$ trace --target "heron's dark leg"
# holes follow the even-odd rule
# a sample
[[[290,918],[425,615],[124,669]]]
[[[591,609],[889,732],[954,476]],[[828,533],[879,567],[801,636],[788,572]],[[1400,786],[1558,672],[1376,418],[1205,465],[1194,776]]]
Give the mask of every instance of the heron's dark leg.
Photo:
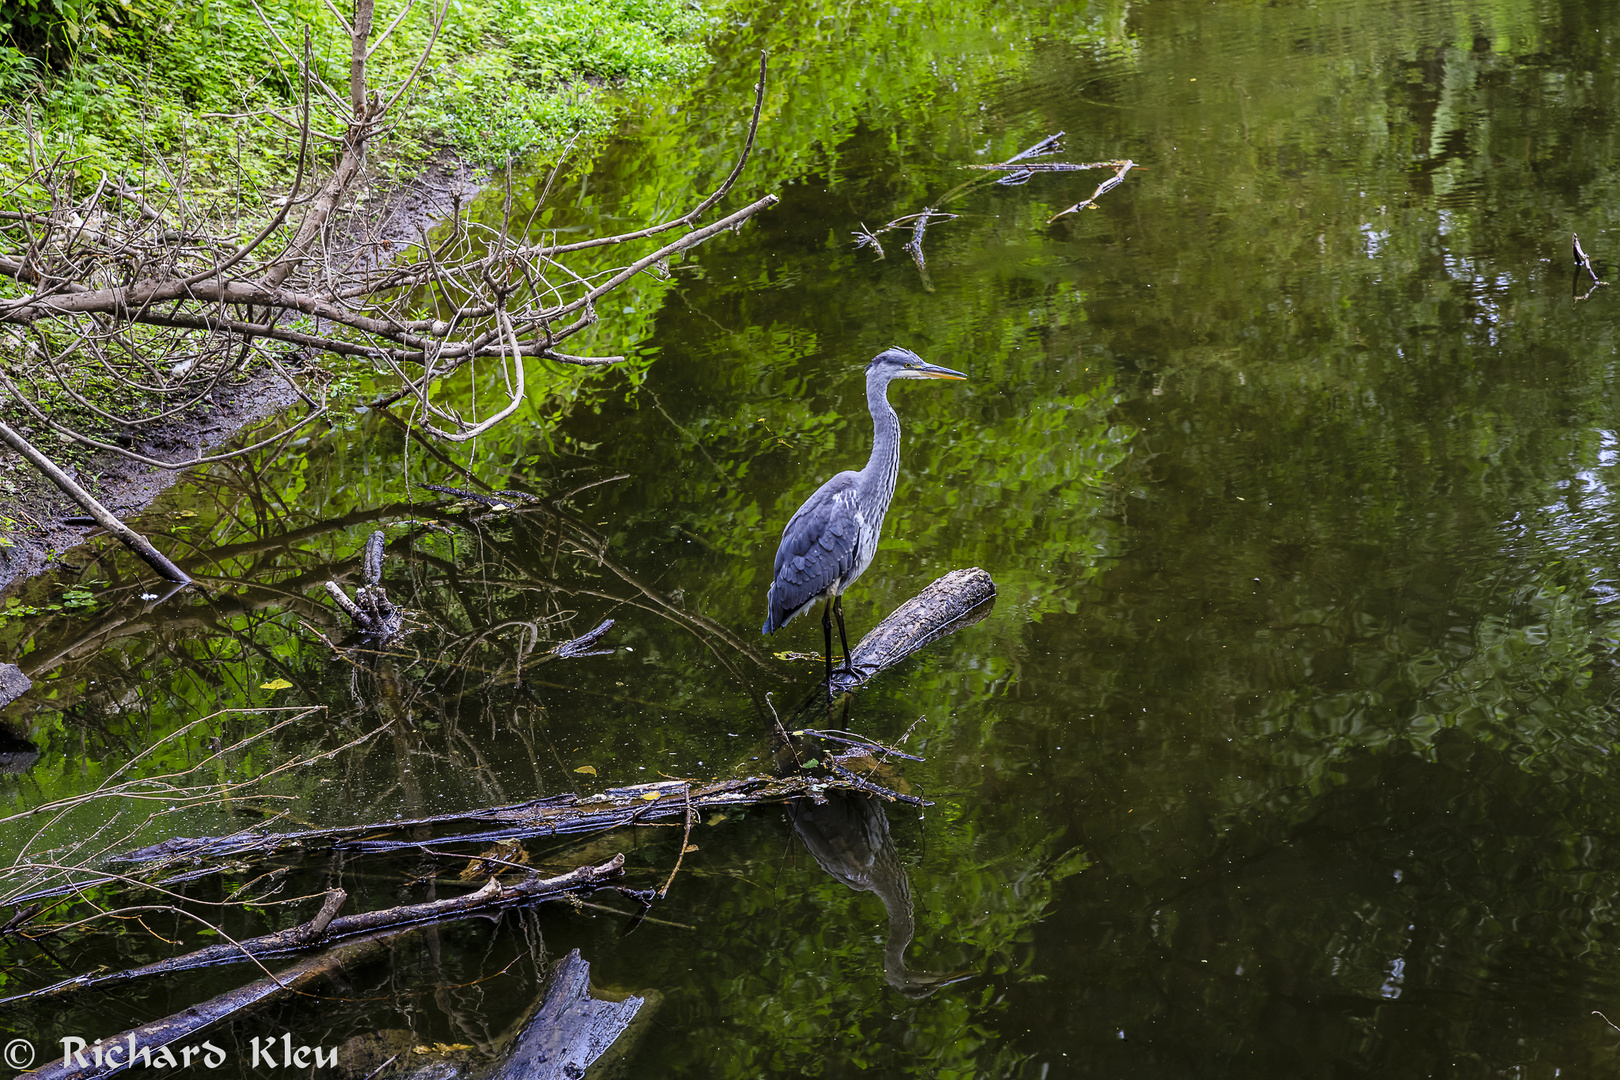
[[[826,675],[827,680],[830,684],[832,672],[832,610],[837,601],[837,597],[833,597],[824,608],[823,621],[825,647]],[[840,629],[842,630],[841,614],[840,616]]]
[[[846,634],[842,611],[841,594],[834,597],[832,604],[833,612],[836,617],[839,633],[844,655],[844,669],[853,673],[852,662]],[[830,635],[829,637],[829,664],[830,662]]]

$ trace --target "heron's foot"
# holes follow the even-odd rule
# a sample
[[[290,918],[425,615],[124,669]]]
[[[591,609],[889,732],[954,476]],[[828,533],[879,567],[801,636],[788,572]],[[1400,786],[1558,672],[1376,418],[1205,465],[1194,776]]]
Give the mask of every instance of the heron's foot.
[[[854,677],[857,673],[850,662],[846,661],[845,663],[832,667],[828,671],[828,676],[829,682],[835,677],[839,676]]]

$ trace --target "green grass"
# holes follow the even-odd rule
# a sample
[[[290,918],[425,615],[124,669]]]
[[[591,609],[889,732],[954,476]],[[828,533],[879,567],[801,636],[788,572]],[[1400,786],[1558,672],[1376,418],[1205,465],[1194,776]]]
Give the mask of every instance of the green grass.
[[[84,159],[79,172],[93,183],[100,170],[163,187],[167,173],[183,176],[191,195],[253,202],[289,179],[297,144],[291,128],[264,113],[296,114],[300,87],[296,62],[275,40],[248,0],[83,0],[0,0],[0,180],[7,190],[31,169],[25,127],[35,129],[46,153]],[[410,170],[440,147],[486,166],[554,151],[570,139],[605,131],[615,107],[608,85],[642,86],[691,74],[708,61],[700,42],[715,18],[688,0],[451,0],[441,35],[419,84],[396,107],[397,126],[374,148],[372,160],[386,171]],[[308,27],[317,73],[346,99],[349,42],[322,0],[260,0],[271,26],[285,43],[299,50]],[[430,36],[433,1],[422,0],[371,60],[372,82],[386,91],[404,78]],[[316,95],[313,112],[318,126],[334,133],[342,129],[336,108]],[[404,0],[382,0],[375,17],[377,32],[389,24]]]

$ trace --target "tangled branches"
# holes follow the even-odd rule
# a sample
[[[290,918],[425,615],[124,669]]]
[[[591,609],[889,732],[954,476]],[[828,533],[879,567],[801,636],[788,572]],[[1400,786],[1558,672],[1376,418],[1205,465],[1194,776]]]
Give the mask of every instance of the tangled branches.
[[[0,368],[0,388],[60,438],[159,468],[179,469],[231,455],[158,458],[139,446],[151,426],[208,403],[223,379],[256,366],[276,371],[310,406],[300,421],[237,455],[274,443],[325,411],[324,393],[296,371],[319,353],[359,358],[397,377],[400,389],[374,405],[413,402],[412,418],[431,436],[457,442],[472,439],[513,415],[526,397],[526,365],[536,361],[603,366],[622,357],[588,357],[561,351],[565,342],[597,321],[597,303],[610,292],[777,202],[770,194],[705,226],[699,220],[733,188],[754,146],[766,86],[763,56],[748,136],[728,178],[684,214],[637,230],[567,243],[525,243],[524,222],[513,222],[509,169],[505,212],[498,226],[475,222],[457,205],[446,230],[431,242],[425,232],[405,251],[362,227],[335,227],[342,205],[364,173],[367,146],[390,127],[390,112],[425,65],[447,8],[439,7],[428,43],[404,84],[376,89],[367,83],[367,59],[400,20],[372,38],[372,0],[355,0],[352,20],[343,21],[351,46],[349,93],[343,96],[319,77],[308,36],[297,51],[264,23],[302,78],[301,110],[295,118],[270,108],[236,118],[295,127],[299,150],[291,188],[266,222],[221,215],[192,195],[184,165],[154,160],[162,180],[140,191],[119,177],[81,175],[77,159],[45,159],[37,133],[27,131],[33,173],[0,199],[0,230],[0,326],[7,326],[22,363]],[[497,365],[506,399],[486,415],[469,417],[432,399],[436,385],[480,361]],[[653,248],[619,268],[585,273],[567,265],[570,256],[642,241]],[[342,131],[325,131],[311,119],[310,101],[317,95],[342,122]],[[332,148],[330,171],[323,182],[311,182],[324,160],[317,147]],[[64,488],[100,521],[87,492]],[[0,438],[15,448],[22,437],[1,423]]]

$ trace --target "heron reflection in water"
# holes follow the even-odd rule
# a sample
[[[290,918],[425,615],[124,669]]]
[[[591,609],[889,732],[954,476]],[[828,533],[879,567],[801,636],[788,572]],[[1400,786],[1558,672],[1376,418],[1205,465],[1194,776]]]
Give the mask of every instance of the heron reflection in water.
[[[822,869],[854,891],[874,893],[883,904],[889,920],[883,959],[885,979],[891,987],[910,999],[925,998],[943,986],[977,975],[974,969],[939,972],[912,969],[904,957],[917,929],[908,876],[892,839],[883,803],[874,796],[844,791],[828,791],[821,805],[794,800],[787,809],[795,831]]]
[[[866,367],[867,399],[875,430],[870,460],[861,471],[844,470],[823,484],[797,511],[786,525],[776,557],[763,632],[769,635],[820,600],[827,600],[822,616],[828,684],[832,676],[832,619],[836,617],[846,670],[851,662],[840,597],[870,564],[876,552],[885,515],[893,495],[898,474],[900,429],[897,415],[887,399],[888,384],[895,379],[966,379],[964,373],[927,363],[906,348],[893,347],[877,355]]]

